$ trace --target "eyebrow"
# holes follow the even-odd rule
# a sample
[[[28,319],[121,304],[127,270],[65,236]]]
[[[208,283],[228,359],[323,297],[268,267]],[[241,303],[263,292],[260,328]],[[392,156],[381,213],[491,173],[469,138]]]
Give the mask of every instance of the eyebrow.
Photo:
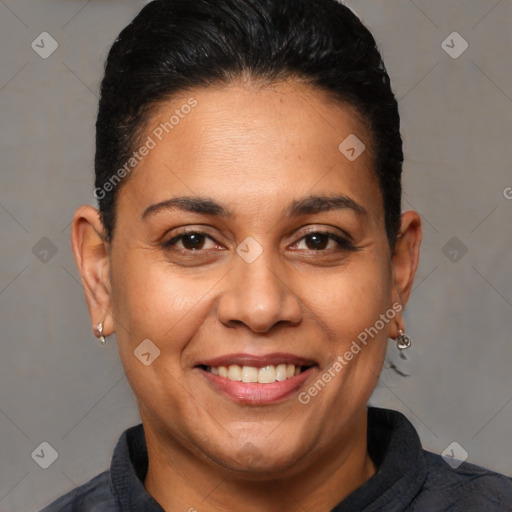
[[[344,209],[350,209],[362,216],[368,216],[367,210],[362,206],[347,196],[343,195],[335,195],[331,196],[319,195],[310,195],[300,199],[292,201],[288,207],[284,210],[283,215],[286,218],[314,214],[328,211]],[[224,218],[234,217],[234,212],[227,208],[208,198],[189,196],[172,198],[152,205],[145,209],[142,215],[142,221],[159,212],[167,210],[178,209],[183,211]]]

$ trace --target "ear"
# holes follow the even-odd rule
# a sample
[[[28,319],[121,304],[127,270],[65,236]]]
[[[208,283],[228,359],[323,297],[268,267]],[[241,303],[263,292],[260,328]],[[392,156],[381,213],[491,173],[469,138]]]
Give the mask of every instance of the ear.
[[[392,296],[393,304],[397,303],[401,304],[402,309],[396,316],[396,321],[391,330],[390,335],[393,339],[398,336],[398,329],[404,329],[403,311],[408,301],[419,262],[419,255],[422,236],[421,219],[419,215],[413,211],[407,211],[402,214],[401,219],[400,231],[395,246],[392,257],[392,267],[393,283]]]
[[[77,209],[73,217],[71,233],[71,242],[74,256],[80,273],[94,332],[99,322],[103,322],[103,333],[106,337],[114,332],[114,325],[111,310],[111,290],[109,272],[109,245],[106,240],[104,228],[98,210],[86,204]]]

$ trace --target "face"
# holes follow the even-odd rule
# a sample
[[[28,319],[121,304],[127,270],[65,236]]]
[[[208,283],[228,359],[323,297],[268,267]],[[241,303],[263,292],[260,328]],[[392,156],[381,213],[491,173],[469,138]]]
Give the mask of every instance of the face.
[[[239,84],[191,91],[161,105],[149,119],[141,142],[150,148],[120,190],[116,210],[116,225],[108,262],[108,307],[126,374],[136,396],[145,428],[155,437],[183,448],[202,462],[254,475],[289,471],[321,456],[355,437],[367,402],[376,384],[389,338],[395,334],[401,301],[385,230],[383,202],[373,169],[371,137],[355,110],[299,83],[280,83],[266,88]]]

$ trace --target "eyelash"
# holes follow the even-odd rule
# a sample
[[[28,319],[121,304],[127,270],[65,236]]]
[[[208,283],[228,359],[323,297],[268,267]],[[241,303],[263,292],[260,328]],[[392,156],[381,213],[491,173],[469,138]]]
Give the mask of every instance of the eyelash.
[[[207,249],[182,249],[173,247],[174,244],[189,235],[197,235],[204,236],[217,243],[218,243],[215,239],[206,233],[192,230],[177,235],[162,245],[163,249],[171,250],[182,253],[198,253],[207,251]],[[297,243],[309,236],[316,235],[323,235],[334,241],[338,244],[337,250],[346,250],[354,252],[359,249],[350,242],[350,241],[333,233],[325,231],[311,231],[302,236],[296,243]],[[321,253],[330,251],[326,249],[310,249],[309,252],[316,252]]]

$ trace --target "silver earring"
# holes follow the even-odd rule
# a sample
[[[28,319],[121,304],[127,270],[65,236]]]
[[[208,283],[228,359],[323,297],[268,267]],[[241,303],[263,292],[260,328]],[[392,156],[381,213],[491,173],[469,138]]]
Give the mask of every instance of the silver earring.
[[[397,345],[398,349],[403,350],[411,346],[411,339],[405,334],[403,330],[398,330],[397,343]]]
[[[97,326],[98,335],[98,339],[99,339],[101,344],[104,345],[105,345],[106,341],[106,339],[104,335],[103,334],[103,324],[101,321]]]

